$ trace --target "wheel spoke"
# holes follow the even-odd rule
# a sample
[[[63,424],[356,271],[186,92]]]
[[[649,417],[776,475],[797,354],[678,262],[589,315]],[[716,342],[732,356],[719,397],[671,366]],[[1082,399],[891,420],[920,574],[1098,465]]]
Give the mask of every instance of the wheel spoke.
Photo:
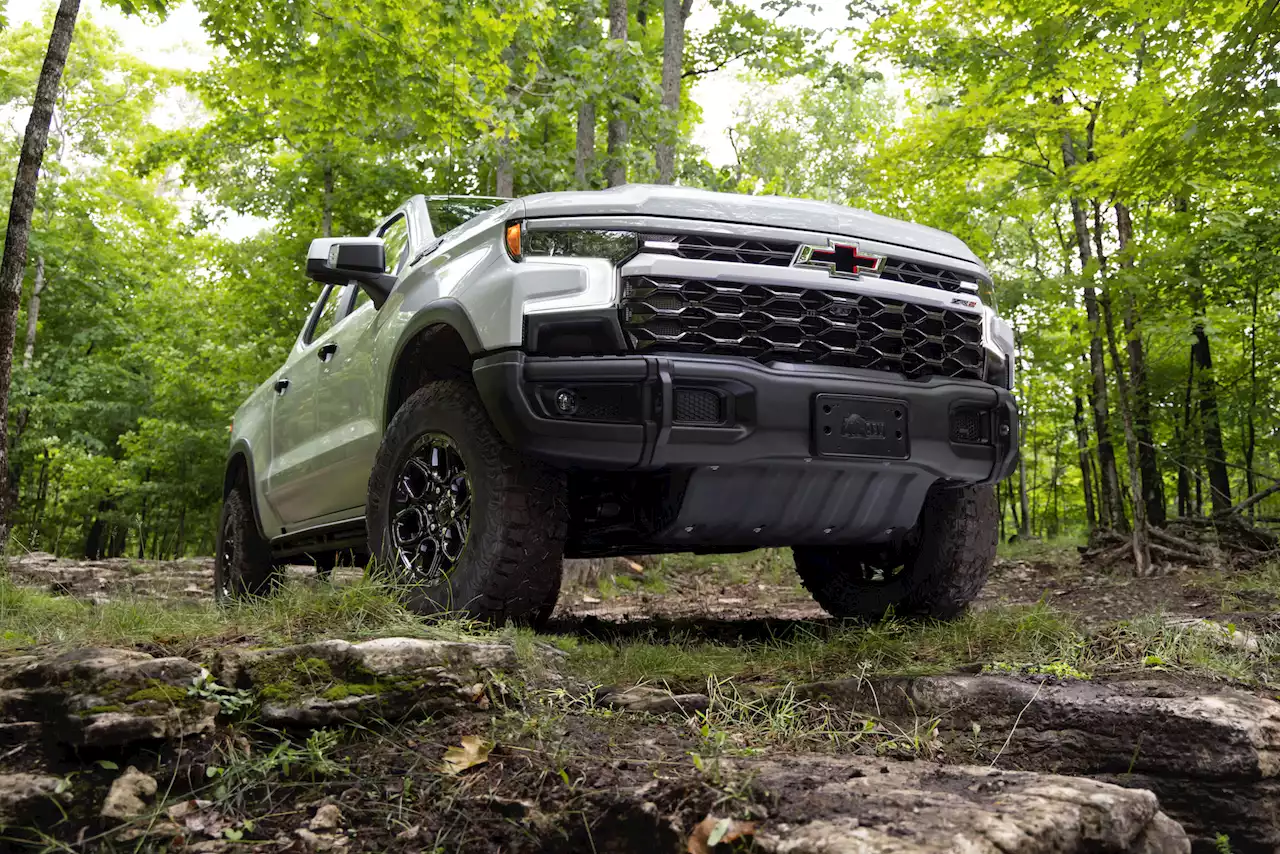
[[[464,462],[455,445],[447,437],[428,433],[421,438],[404,463],[395,481],[391,502],[390,540],[396,552],[396,562],[408,579],[418,583],[434,584],[447,575],[462,557],[470,530],[471,491]]]

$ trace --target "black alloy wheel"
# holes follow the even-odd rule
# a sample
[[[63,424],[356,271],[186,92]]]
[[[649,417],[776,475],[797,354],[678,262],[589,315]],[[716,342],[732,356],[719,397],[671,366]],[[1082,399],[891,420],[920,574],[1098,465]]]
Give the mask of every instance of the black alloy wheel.
[[[390,504],[390,532],[396,555],[396,562],[405,579],[413,583],[433,585],[444,579],[463,556],[471,528],[472,490],[465,464],[457,447],[449,437],[434,432],[422,435],[405,461],[397,477]]]

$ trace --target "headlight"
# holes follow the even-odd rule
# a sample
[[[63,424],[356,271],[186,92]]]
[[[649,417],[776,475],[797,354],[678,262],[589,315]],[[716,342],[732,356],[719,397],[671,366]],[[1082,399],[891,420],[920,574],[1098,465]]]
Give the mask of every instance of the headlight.
[[[993,282],[984,278],[978,278],[978,294],[984,305],[995,311],[997,310],[996,300],[994,286]]]
[[[521,250],[518,260],[524,257],[554,257],[559,256],[601,258],[609,260],[615,264],[620,264],[635,255],[639,248],[638,234],[622,231],[596,230],[531,230],[526,227],[522,229]]]

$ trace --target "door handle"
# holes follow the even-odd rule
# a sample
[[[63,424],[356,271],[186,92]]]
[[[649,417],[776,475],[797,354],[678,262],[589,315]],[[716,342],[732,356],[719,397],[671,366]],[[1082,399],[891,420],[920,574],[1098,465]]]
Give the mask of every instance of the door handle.
[[[281,378],[275,382],[274,387],[275,390],[278,395],[283,395],[287,390],[291,382],[286,378]]]
[[[329,362],[338,349],[338,345],[334,342],[329,342],[318,348],[318,357],[323,362]]]

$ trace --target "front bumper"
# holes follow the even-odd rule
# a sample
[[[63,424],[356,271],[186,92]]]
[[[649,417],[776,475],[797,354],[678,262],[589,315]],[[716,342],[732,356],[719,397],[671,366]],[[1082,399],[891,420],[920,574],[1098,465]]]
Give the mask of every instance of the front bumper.
[[[792,466],[815,470],[893,471],[931,482],[994,483],[1011,474],[1017,461],[1018,412],[1010,392],[985,383],[940,378],[909,380],[872,371],[785,364],[762,365],[745,359],[690,356],[539,357],[507,350],[476,361],[473,371],[478,390],[500,432],[512,446],[561,467],[642,471],[674,468]],[[818,394],[846,395],[903,402],[907,415],[906,453],[892,458],[851,454],[820,455],[813,408]],[[985,413],[985,444],[955,440],[955,418],[959,411]],[[573,396],[573,412],[560,411],[556,399],[562,390]]]

